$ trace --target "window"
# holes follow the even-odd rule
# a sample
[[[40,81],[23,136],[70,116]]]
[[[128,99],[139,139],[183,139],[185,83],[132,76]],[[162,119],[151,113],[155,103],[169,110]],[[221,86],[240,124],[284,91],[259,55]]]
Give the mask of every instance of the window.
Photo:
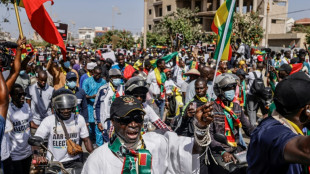
[[[286,2],[282,2],[284,1],[280,2],[276,2],[277,5],[280,6],[286,6]]]
[[[150,8],[149,10],[149,15],[153,14],[152,13],[152,10]]]
[[[162,16],[162,8],[159,8],[159,16]]]
[[[275,23],[273,24],[277,23],[277,20],[276,19],[272,19],[271,22],[271,23]]]
[[[92,37],[90,35],[86,35],[86,39],[90,39]]]
[[[168,4],[167,9],[168,12],[171,11],[171,5],[169,5]]]
[[[152,30],[152,25],[148,25],[149,30]]]

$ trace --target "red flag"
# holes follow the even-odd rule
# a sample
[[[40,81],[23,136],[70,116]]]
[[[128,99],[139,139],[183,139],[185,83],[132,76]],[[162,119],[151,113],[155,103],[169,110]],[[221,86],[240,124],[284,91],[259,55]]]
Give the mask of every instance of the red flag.
[[[49,0],[23,0],[24,6],[28,17],[31,24],[33,28],[45,41],[58,46],[60,47],[64,60],[66,60],[66,50],[64,42],[59,32],[58,31],[49,15],[42,4]],[[53,0],[50,0],[52,4],[53,6]]]
[[[301,69],[302,71],[303,65],[302,63],[296,63],[298,64],[293,64],[289,65],[292,67],[292,70],[290,74],[291,75],[295,73],[300,71]]]

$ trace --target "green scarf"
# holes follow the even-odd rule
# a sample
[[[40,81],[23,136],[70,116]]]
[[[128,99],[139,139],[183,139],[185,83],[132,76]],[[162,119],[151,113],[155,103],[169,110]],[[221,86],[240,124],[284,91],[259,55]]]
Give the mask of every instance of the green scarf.
[[[146,148],[144,142],[141,135],[141,138],[142,144],[140,149],[136,150],[131,149],[127,149],[124,145],[122,145],[119,139],[120,138],[115,135],[117,134],[113,134],[108,145],[109,149],[113,152],[118,156],[124,158],[124,163],[123,165],[122,174],[137,174],[136,167],[136,162],[138,162],[138,174],[151,174],[152,155],[150,153]]]

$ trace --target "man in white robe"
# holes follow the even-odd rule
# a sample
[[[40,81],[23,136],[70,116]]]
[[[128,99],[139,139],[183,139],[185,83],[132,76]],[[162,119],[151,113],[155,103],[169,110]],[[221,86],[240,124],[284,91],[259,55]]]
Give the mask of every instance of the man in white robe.
[[[86,174],[113,173],[134,173],[145,174],[149,173],[156,174],[177,174],[200,173],[200,157],[206,151],[201,145],[207,145],[211,142],[208,129],[210,124],[213,119],[211,115],[212,107],[210,102],[196,110],[195,118],[197,121],[195,125],[197,129],[195,134],[196,139],[187,137],[178,136],[173,132],[167,132],[163,135],[155,132],[149,132],[141,136],[141,130],[143,123],[143,117],[145,114],[141,102],[132,96],[121,96],[123,97],[116,98],[111,107],[111,118],[115,128],[115,132],[109,144],[105,144],[94,151],[88,158],[84,166],[82,173]]]

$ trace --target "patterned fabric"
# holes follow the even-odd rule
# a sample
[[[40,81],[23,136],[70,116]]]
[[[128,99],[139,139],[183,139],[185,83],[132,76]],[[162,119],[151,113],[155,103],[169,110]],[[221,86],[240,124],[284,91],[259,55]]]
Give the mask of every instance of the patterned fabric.
[[[171,128],[170,128],[160,119],[159,119],[154,122],[152,123],[154,124],[156,128],[161,129],[169,129],[167,130],[172,131]]]

